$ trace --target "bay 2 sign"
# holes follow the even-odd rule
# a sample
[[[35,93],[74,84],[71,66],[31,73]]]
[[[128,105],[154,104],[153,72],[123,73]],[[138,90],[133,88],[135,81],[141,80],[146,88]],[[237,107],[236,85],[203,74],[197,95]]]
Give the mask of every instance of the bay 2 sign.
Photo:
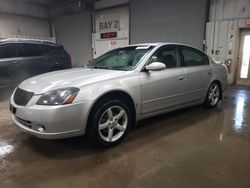
[[[117,18],[117,20],[115,20],[101,21],[99,24],[99,31],[107,31],[120,30],[120,22]]]

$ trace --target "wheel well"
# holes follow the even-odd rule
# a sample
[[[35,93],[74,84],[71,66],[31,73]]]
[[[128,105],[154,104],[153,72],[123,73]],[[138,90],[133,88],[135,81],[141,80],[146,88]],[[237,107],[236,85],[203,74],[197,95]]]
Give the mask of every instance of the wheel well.
[[[219,85],[220,93],[219,99],[222,100],[223,95],[222,90],[222,85],[220,81],[219,80],[215,80],[211,83],[217,83]]]
[[[90,118],[93,118],[95,109],[99,107],[105,101],[113,99],[117,99],[122,101],[128,106],[131,111],[132,121],[132,126],[135,125],[136,121],[136,111],[134,102],[131,96],[125,92],[121,91],[114,91],[107,93],[98,98],[95,103],[92,107],[88,117],[87,125],[87,129],[89,126],[88,126],[90,122]]]

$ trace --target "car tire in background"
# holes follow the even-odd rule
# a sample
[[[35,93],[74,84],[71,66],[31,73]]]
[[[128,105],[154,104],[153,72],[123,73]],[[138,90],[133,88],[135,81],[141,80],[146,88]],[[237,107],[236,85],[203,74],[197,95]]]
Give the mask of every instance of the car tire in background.
[[[93,143],[99,146],[106,147],[110,147],[115,145],[119,143],[124,140],[131,126],[131,112],[128,107],[123,101],[119,100],[104,100],[96,104],[90,114],[89,119],[87,130],[87,134]]]

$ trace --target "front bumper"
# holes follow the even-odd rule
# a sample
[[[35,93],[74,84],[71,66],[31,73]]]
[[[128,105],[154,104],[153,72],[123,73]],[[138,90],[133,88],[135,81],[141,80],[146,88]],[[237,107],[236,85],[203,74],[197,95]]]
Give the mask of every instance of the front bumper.
[[[15,108],[14,114],[12,115],[12,119],[15,124],[23,131],[40,138],[50,139],[54,139],[70,137],[76,136],[84,134],[87,122],[87,118],[89,113],[89,109],[91,108],[91,101],[89,101],[78,103],[74,103],[65,105],[51,106],[36,105],[37,99],[38,101],[39,96],[34,96],[29,102],[26,106],[20,106],[15,104],[12,97],[10,102],[11,106]]]

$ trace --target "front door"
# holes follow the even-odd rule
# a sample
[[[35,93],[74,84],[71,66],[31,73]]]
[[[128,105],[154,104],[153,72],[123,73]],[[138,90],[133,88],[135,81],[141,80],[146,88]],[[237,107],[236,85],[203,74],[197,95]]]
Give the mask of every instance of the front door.
[[[239,61],[237,75],[237,84],[242,85],[246,85],[250,86],[250,30],[243,30],[241,34],[241,41],[239,55]]]
[[[186,102],[185,100],[186,80],[185,71],[182,65],[180,57],[178,50],[176,46],[171,46],[165,45],[167,46],[162,47],[156,51],[154,55],[150,58],[148,64],[155,62],[160,62],[165,64],[167,68],[165,70],[157,71],[143,71],[140,73],[141,89],[142,106],[141,107],[143,115],[148,115],[163,111],[177,106]]]

